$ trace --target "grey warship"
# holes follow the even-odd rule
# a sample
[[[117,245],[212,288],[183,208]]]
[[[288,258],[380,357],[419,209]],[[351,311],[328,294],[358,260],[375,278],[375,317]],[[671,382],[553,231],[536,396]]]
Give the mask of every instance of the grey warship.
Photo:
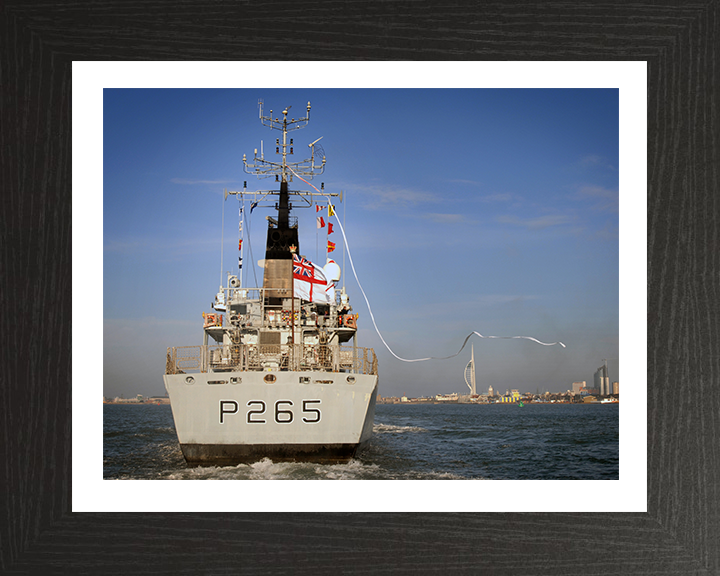
[[[311,185],[315,192],[289,189],[294,180],[308,181],[325,170],[325,156],[317,140],[309,145],[310,157],[299,162],[290,162],[295,146],[288,133],[309,124],[310,102],[304,118],[288,118],[289,107],[277,118],[264,114],[261,103],[259,116],[263,125],[283,134],[276,141],[274,160],[266,159],[263,149],[250,161],[243,155],[244,172],[263,178],[274,177],[276,189],[248,192],[246,183],[242,191],[225,191],[225,201],[230,194],[254,208],[270,207],[276,211],[274,217],[266,216],[268,223],[262,287],[245,287],[242,279],[242,240],[237,274],[230,274],[215,296],[212,312],[203,313],[203,344],[167,348],[164,382],[171,404],[178,440],[186,462],[191,466],[234,465],[268,458],[274,461],[308,461],[326,463],[349,461],[371,437],[378,386],[378,362],[373,349],[357,346],[357,314],[353,314],[345,287],[338,291],[334,285],[340,278],[340,267],[329,258],[322,268],[300,254],[297,218],[293,218],[291,199],[301,207],[320,206],[324,201],[332,213],[331,197],[343,194],[323,192]]]

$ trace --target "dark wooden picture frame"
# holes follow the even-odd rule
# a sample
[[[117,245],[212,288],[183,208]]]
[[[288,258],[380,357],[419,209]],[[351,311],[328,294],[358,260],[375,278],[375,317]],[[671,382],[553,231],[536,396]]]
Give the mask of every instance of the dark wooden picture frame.
[[[720,135],[719,95],[720,17],[717,0],[700,2],[584,3],[562,2],[512,3],[347,2],[307,7],[287,2],[263,3],[211,1],[203,3],[150,0],[140,5],[105,0],[83,4],[40,4],[8,0],[0,6],[0,187],[4,193],[0,220],[2,357],[0,377],[0,421],[2,460],[0,503],[0,573],[15,574],[380,574],[720,574],[720,356],[717,352],[720,329]],[[71,139],[72,61],[83,60],[288,60],[639,60],[648,62],[648,513],[288,514],[72,513],[71,442],[71,404],[72,359],[83,355],[72,343],[72,143]],[[575,494],[569,484],[567,498],[612,498],[612,494]],[[101,334],[99,320],[87,329]]]

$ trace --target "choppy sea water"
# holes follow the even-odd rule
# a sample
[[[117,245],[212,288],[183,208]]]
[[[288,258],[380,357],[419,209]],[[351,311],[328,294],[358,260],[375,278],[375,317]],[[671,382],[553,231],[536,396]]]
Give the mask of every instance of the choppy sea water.
[[[169,405],[104,405],[104,479],[402,479],[570,479],[599,480],[619,478],[619,405],[593,405],[527,404],[523,407],[513,404],[476,405],[472,404],[381,404],[376,407],[374,433],[371,440],[350,463],[333,465],[274,462],[268,459],[249,465],[193,468],[187,467],[180,450]]]

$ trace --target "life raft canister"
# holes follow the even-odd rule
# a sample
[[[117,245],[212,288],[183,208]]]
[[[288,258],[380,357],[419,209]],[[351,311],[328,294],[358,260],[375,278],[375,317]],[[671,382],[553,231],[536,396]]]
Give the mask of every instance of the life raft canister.
[[[223,316],[212,313],[203,313],[204,323],[204,327],[209,327],[218,325],[222,325],[222,320]]]

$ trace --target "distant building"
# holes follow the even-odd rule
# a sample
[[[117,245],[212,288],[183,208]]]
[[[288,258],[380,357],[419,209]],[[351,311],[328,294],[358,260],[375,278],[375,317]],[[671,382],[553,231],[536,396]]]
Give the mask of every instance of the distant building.
[[[518,402],[520,399],[520,393],[516,390],[510,391],[504,396],[500,397],[500,402],[505,403],[509,403]]]
[[[613,384],[612,388],[613,392],[611,392],[615,395],[619,395],[619,383],[618,381],[614,381]]]
[[[493,397],[494,395],[494,391],[492,385],[490,385],[488,391],[488,395],[489,397]]]
[[[122,397],[116,397],[113,401],[113,403],[124,404],[136,404],[141,402],[137,397],[128,399],[126,399]]]
[[[583,388],[586,388],[586,381],[582,381],[580,382],[573,382],[572,387],[572,392],[575,394],[579,394]]]
[[[601,396],[606,396],[611,394],[609,379],[607,372],[607,365],[603,364],[594,374],[594,388],[598,389]]]

